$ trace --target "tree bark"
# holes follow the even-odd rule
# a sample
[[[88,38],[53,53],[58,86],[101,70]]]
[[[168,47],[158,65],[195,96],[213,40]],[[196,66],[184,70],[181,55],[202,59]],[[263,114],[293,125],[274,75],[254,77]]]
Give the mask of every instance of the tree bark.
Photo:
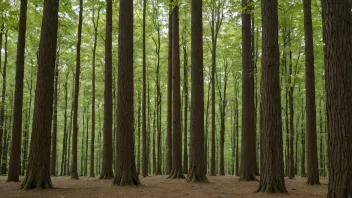
[[[67,114],[68,96],[68,80],[69,72],[67,72],[66,75],[64,87],[64,95],[65,99],[64,112],[64,134],[63,139],[62,156],[61,163],[60,176],[62,176],[66,175],[65,170],[66,161],[67,151],[67,141],[68,137],[67,130]]]
[[[350,105],[352,102],[352,53],[351,49],[352,43],[352,28],[351,26],[352,22],[351,3],[347,0],[335,0],[337,1],[322,0],[323,34],[323,39],[325,44],[324,49],[325,75],[326,99],[327,122],[328,134],[328,156],[329,178],[328,197],[352,197],[352,148],[351,144],[352,140],[352,106]]]
[[[79,8],[80,8],[79,12],[78,33],[78,37],[76,51],[76,70],[74,99],[73,114],[73,123],[72,144],[72,154],[71,175],[71,179],[78,179],[77,162],[77,151],[78,131],[78,127],[79,129],[78,122],[78,112],[79,94],[79,90],[80,82],[79,84],[80,72],[80,62],[82,31],[82,24],[83,4],[83,0],[79,0]]]
[[[16,69],[16,77],[14,105],[13,123],[12,130],[12,136],[11,151],[9,169],[7,181],[12,181],[19,182],[20,167],[22,132],[22,118],[23,96],[23,91],[24,69],[24,62],[26,27],[27,12],[27,8],[28,0],[21,0],[20,10],[19,25],[17,48]]]
[[[116,149],[116,173],[114,181],[114,184],[122,186],[139,186],[140,182],[136,170],[134,148],[134,112],[133,103],[134,105],[133,97],[134,93],[133,66],[133,1],[127,0],[120,0],[119,7],[119,25],[118,48],[118,86],[117,120]]]
[[[282,140],[281,99],[280,89],[279,68],[279,57],[278,34],[278,13],[277,0],[263,0],[261,9],[262,11],[262,38],[263,42],[262,47],[262,74],[261,97],[261,108],[260,112],[261,116],[261,122],[260,126],[261,132],[261,166],[261,178],[257,191],[271,193],[275,192],[282,193],[287,193],[284,177],[284,170]]]
[[[242,0],[242,7],[244,10],[242,14],[242,65],[243,69],[242,80],[242,127],[241,160],[240,180],[249,181],[256,180],[256,133],[254,97],[254,66],[252,63],[252,49],[251,26],[251,7],[249,0]]]
[[[172,39],[173,41],[172,32],[173,32],[172,27],[172,8],[170,5],[169,17],[168,22],[169,20],[168,29],[168,80],[167,85],[168,89],[167,98],[167,131],[166,144],[167,148],[166,159],[166,174],[170,174],[172,167],[172,89],[172,75],[173,77],[172,70],[173,66],[172,53]],[[174,2],[172,1],[174,0],[170,0],[170,3]]]
[[[113,148],[112,144],[113,140],[112,131],[113,117],[113,113],[112,84],[112,0],[106,0],[106,16],[105,49],[105,69],[104,74],[105,78],[104,89],[104,124],[103,131],[104,129],[103,136],[104,136],[103,141],[103,154],[102,167],[100,175],[100,179],[110,179],[114,177],[112,168],[113,158]]]
[[[143,47],[142,45],[143,51],[143,84],[142,105],[142,176],[144,177],[148,176],[148,165],[147,144],[147,133],[146,112],[146,98],[147,90],[146,85],[147,87],[146,64],[146,6],[147,0],[143,0],[143,33],[142,31],[143,37]]]
[[[38,67],[35,100],[31,140],[29,160],[28,167],[25,178],[21,186],[22,189],[30,189],[35,188],[40,189],[53,188],[50,176],[50,144],[51,126],[53,106],[53,97],[54,79],[55,65],[57,41],[58,19],[58,15],[59,1],[55,0],[45,0],[44,2],[42,26],[40,39],[39,56],[39,62]]]
[[[207,183],[208,181],[206,176],[206,172],[204,160],[204,96],[203,63],[203,45],[202,10],[202,0],[192,0],[191,23],[192,24],[191,31],[191,54],[192,60],[191,75],[192,79],[191,96],[192,97],[191,104],[191,121],[190,128],[191,126],[190,139],[190,168],[188,176],[186,181],[194,183],[197,182],[203,182]]]
[[[311,0],[303,0],[304,22],[305,44],[305,63],[306,85],[306,104],[307,108],[306,113],[307,120],[306,121],[306,129],[308,145],[307,146],[307,165],[308,163],[307,181],[306,183],[310,185],[320,184],[319,179],[317,148],[316,116],[315,91],[315,83],[314,60],[314,56],[313,33],[312,23],[311,6]]]
[[[173,112],[172,121],[173,125],[172,148],[172,169],[170,173],[168,179],[186,178],[182,173],[182,144],[181,121],[181,108],[180,85],[180,61],[179,28],[179,7],[178,5],[179,1],[175,0],[175,5],[172,12],[172,27],[173,31],[172,36],[172,56],[173,62],[172,60],[173,65],[172,76],[173,76],[172,80],[173,96]]]
[[[2,156],[5,155],[4,150],[2,150],[6,143],[5,141],[2,143],[3,138],[4,140],[6,139],[6,135],[4,133],[5,129],[6,130],[4,126],[5,118],[5,110],[6,90],[6,84],[7,68],[8,60],[7,62],[8,56],[8,30],[5,30],[5,44],[4,49],[5,47],[4,64],[2,74],[3,79],[2,86],[1,98],[0,115],[0,158],[3,158]],[[2,159],[0,161],[1,168],[5,162],[6,164],[7,162],[2,161]],[[4,173],[4,171],[1,171],[1,174],[6,174],[6,169]]]
[[[59,47],[57,52],[56,59],[55,73],[54,80],[54,93],[53,98],[54,102],[53,107],[53,118],[52,122],[53,128],[52,135],[51,162],[51,174],[52,176],[56,176],[56,172],[57,152],[57,119],[58,93],[58,83],[59,69],[58,70],[59,63],[59,53],[60,47]]]

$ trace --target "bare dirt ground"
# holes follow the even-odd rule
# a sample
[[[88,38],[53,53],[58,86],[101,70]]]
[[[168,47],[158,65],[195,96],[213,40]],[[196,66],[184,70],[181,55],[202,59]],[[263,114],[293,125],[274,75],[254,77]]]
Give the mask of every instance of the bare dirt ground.
[[[208,177],[210,184],[196,184],[186,183],[185,180],[174,180],[166,179],[168,176],[153,176],[144,178],[140,178],[142,183],[142,187],[121,187],[113,185],[111,180],[99,180],[98,177],[92,178],[82,177],[78,180],[72,180],[68,177],[52,177],[52,182],[56,188],[48,190],[27,190],[29,191],[20,190],[20,183],[6,182],[6,176],[0,176],[0,198],[15,197],[31,197],[36,198],[53,197],[70,198],[68,197],[80,198],[93,197],[91,198],[102,197],[139,197],[137,198],[146,197],[190,197],[194,198],[203,197],[209,197],[213,198],[224,197],[236,197],[240,198],[265,197],[265,198],[272,197],[293,197],[297,198],[314,197],[326,197],[328,185],[328,178],[321,178],[321,185],[315,186],[309,186],[305,184],[306,178],[298,177],[292,180],[285,179],[286,187],[289,193],[284,195],[280,194],[275,194],[255,193],[259,182],[239,182],[239,178],[234,176],[220,176]]]

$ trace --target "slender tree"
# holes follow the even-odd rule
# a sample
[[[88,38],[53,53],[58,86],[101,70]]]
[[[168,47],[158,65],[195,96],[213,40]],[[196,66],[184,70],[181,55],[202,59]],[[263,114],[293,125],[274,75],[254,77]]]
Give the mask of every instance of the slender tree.
[[[78,28],[78,32],[77,36],[78,36],[76,51],[76,63],[75,84],[73,112],[73,121],[72,146],[72,153],[71,174],[71,179],[78,179],[77,164],[77,155],[78,127],[78,108],[79,90],[80,82],[79,84],[80,74],[80,59],[81,50],[82,28],[82,24],[83,4],[83,0],[79,0],[79,17]]]
[[[97,12],[97,18],[94,17],[95,13],[94,8],[93,11],[93,16],[94,36],[94,42],[92,56],[92,121],[91,126],[92,124],[91,131],[91,138],[90,157],[90,177],[94,177],[95,176],[94,171],[94,166],[95,138],[95,117],[96,115],[95,110],[96,106],[95,97],[95,78],[96,57],[97,39],[99,23],[100,13],[100,7],[99,7]]]
[[[352,106],[350,105],[352,102],[352,52],[351,48],[352,44],[352,20],[351,5],[349,0],[338,0],[334,1],[324,0],[322,2],[323,29],[324,49],[325,75],[326,102],[328,137],[328,157],[329,179],[328,198],[347,197],[352,197],[352,148],[351,144],[352,140]]]
[[[4,158],[3,156],[5,155],[7,159],[7,152],[5,152],[5,149],[3,150],[5,147],[6,143],[6,129],[4,126],[6,122],[5,121],[5,111],[6,91],[6,87],[7,89],[6,83],[7,77],[6,79],[7,74],[8,56],[8,31],[6,28],[5,33],[5,38],[4,49],[5,47],[4,64],[2,74],[3,79],[2,86],[1,96],[0,113],[0,158]],[[4,163],[8,163],[6,161],[2,161],[4,159],[1,159],[0,162],[0,166],[3,167]],[[4,172],[2,168],[1,173],[2,174],[6,174],[6,165]],[[3,28],[2,28],[3,30],[5,29]],[[4,142],[3,140],[4,138]]]
[[[22,189],[29,189],[33,188],[42,189],[52,188],[53,187],[50,176],[50,144],[51,126],[53,106],[53,99],[54,77],[56,53],[57,41],[58,19],[59,0],[45,0],[44,3],[42,26],[40,39],[39,56],[39,61],[37,75],[34,111],[32,127],[32,132],[30,148],[29,162],[25,178],[21,186]]]
[[[192,25],[191,30],[192,62],[191,75],[192,79],[191,96],[192,97],[191,104],[191,125],[190,142],[190,170],[186,181],[191,182],[209,182],[206,176],[206,172],[204,160],[204,115],[204,101],[203,58],[203,40],[202,32],[203,34],[202,21],[202,0],[192,0],[192,4],[191,21]]]
[[[246,181],[256,180],[256,176],[255,172],[256,168],[256,134],[255,117],[254,94],[254,66],[252,63],[252,55],[251,46],[252,48],[251,40],[251,6],[249,0],[242,0],[242,66],[243,70],[242,75],[242,127],[241,160],[241,164],[240,179]]]
[[[314,57],[313,34],[312,24],[311,7],[311,0],[303,0],[304,21],[305,41],[305,62],[306,84],[306,104],[307,108],[306,113],[307,120],[306,118],[307,139],[308,143],[307,148],[307,159],[308,165],[307,180],[307,184],[312,185],[319,184],[318,158],[317,153],[317,146],[316,123],[316,115],[315,92],[315,85],[314,62]]]
[[[143,0],[143,51],[143,83],[142,104],[142,176],[144,177],[148,176],[148,164],[147,143],[147,134],[146,105],[146,97],[147,91],[146,84],[147,86],[146,65],[146,15],[146,6],[147,0]]]
[[[58,70],[59,62],[59,53],[60,47],[58,47],[56,58],[55,74],[54,79],[54,90],[53,101],[54,99],[53,110],[52,131],[52,135],[51,162],[51,175],[56,176],[56,172],[57,152],[57,125],[58,117],[57,119],[58,103],[58,86],[59,68]]]
[[[20,166],[21,150],[22,128],[22,118],[23,96],[23,91],[24,69],[24,62],[25,44],[26,28],[27,12],[27,8],[28,0],[21,0],[20,10],[18,39],[17,46],[16,72],[16,77],[14,105],[13,123],[12,130],[12,136],[11,151],[9,169],[7,181],[14,181],[19,182]]]
[[[104,124],[103,131],[104,129],[103,137],[104,135],[103,142],[103,153],[102,168],[100,176],[100,179],[109,179],[113,178],[112,164],[113,162],[112,131],[112,127],[113,121],[112,122],[113,115],[112,108],[113,110],[112,93],[112,0],[106,0],[106,16],[105,49],[105,68],[104,75],[105,73],[104,100]]]
[[[119,7],[119,26],[118,49],[118,87],[117,120],[116,149],[116,173],[114,181],[114,184],[124,186],[124,185],[133,186],[133,185],[138,186],[141,184],[137,174],[134,154],[134,112],[133,103],[134,105],[133,96],[134,92],[133,83],[133,1],[127,0],[120,0]]]
[[[181,109],[180,86],[180,58],[179,54],[180,50],[179,39],[179,10],[178,1],[176,0],[173,8],[172,15],[172,31],[173,29],[172,38],[172,59],[173,67],[172,73],[173,79],[172,77],[173,99],[173,112],[172,121],[173,125],[172,148],[172,169],[170,173],[168,178],[172,179],[181,178],[185,178],[182,172],[182,144],[181,121]]]
[[[261,161],[261,178],[257,191],[270,193],[274,192],[283,193],[287,193],[284,178],[284,172],[282,140],[281,99],[280,90],[279,67],[279,57],[278,34],[278,5],[277,0],[263,0],[261,9],[262,13],[262,74],[261,97],[261,107],[260,111],[261,117],[260,121],[261,139]]]

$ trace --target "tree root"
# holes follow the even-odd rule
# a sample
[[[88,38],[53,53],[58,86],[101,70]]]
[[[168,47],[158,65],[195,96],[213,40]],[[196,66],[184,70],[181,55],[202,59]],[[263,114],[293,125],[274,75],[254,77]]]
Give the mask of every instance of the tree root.
[[[275,184],[269,183],[265,183],[267,182],[263,183],[261,182],[257,190],[257,192],[274,193],[288,193],[282,182],[275,182]]]
[[[54,187],[51,181],[50,177],[44,177],[44,176],[40,178],[28,176],[26,176],[26,177],[21,185],[21,189],[25,190],[34,189],[53,189]]]
[[[119,175],[118,172],[114,180],[114,184],[120,186],[140,186],[141,184],[137,174],[120,173]]]
[[[167,179],[185,179],[185,177],[182,173],[182,170],[181,169],[177,169],[173,168],[170,173]]]
[[[100,179],[110,179],[114,178],[113,172],[107,171],[109,172],[105,172],[105,173],[100,175]]]
[[[207,178],[205,173],[197,174],[196,172],[196,168],[194,167],[192,167],[190,171],[186,180],[186,182],[191,183],[209,183],[208,179]]]
[[[319,178],[317,179],[312,178],[314,177],[308,177],[306,184],[309,185],[320,185]]]

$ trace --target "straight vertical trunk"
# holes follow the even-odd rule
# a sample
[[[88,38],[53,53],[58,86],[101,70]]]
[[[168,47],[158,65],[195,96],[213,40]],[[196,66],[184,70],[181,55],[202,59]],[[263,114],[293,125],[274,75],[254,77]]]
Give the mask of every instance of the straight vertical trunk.
[[[262,38],[263,42],[262,47],[262,74],[261,97],[261,108],[260,112],[261,116],[261,122],[260,126],[261,132],[261,166],[261,178],[257,191],[271,193],[275,192],[282,193],[287,193],[285,185],[282,140],[281,94],[280,93],[279,64],[278,28],[278,4],[277,0],[263,0],[261,5],[262,15]]]
[[[172,29],[172,7],[170,6],[169,16],[168,23],[169,21],[168,28],[168,80],[167,85],[168,89],[167,96],[167,131],[166,144],[167,148],[166,159],[166,174],[170,174],[172,167],[172,116],[172,85],[172,75],[173,77],[172,70],[173,65],[172,54],[172,39],[173,41],[172,34],[173,30]],[[170,0],[170,3],[174,2],[172,1],[174,0]]]
[[[59,49],[57,53],[56,64],[54,82],[54,94],[53,98],[54,102],[53,107],[53,119],[52,123],[53,127],[52,135],[52,139],[51,158],[51,175],[56,176],[56,170],[57,152],[57,119],[58,93],[58,84],[59,68],[58,70],[59,62]]]
[[[173,68],[172,73],[173,79],[172,83],[173,91],[173,112],[172,121],[173,125],[172,148],[172,169],[170,173],[168,178],[173,179],[181,178],[185,178],[182,172],[182,144],[181,121],[181,108],[180,85],[180,65],[179,32],[179,7],[178,5],[179,1],[175,0],[175,4],[177,4],[173,7],[172,16],[172,30],[173,28],[172,50]]]
[[[5,144],[6,144],[4,140],[3,144],[1,140],[6,139],[6,135],[4,135],[5,127],[4,128],[5,116],[5,108],[6,90],[6,82],[7,68],[8,50],[8,30],[6,30],[5,33],[5,51],[4,64],[2,74],[3,79],[2,86],[1,98],[0,115],[0,156],[2,156],[4,155],[3,150],[2,150]],[[2,168],[3,164],[8,162],[2,162],[2,160],[0,160],[0,164]],[[6,174],[2,171],[1,170],[2,174]]]
[[[322,0],[323,32],[323,39],[325,44],[324,49],[325,75],[326,101],[327,122],[328,134],[328,159],[329,177],[328,198],[347,197],[352,197],[352,130],[352,106],[350,105],[352,102],[352,52],[351,48],[352,44],[352,21],[351,4],[349,0]]]
[[[117,108],[117,122],[116,145],[116,169],[116,173],[114,181],[114,184],[122,186],[128,185],[129,186],[139,186],[140,182],[136,171],[134,147],[134,110],[133,106],[134,102],[133,97],[134,93],[133,66],[133,1],[127,0],[120,0],[119,5],[119,24],[118,47],[118,80],[117,95],[118,99]]]
[[[204,100],[204,91],[203,68],[203,40],[202,32],[203,34],[202,21],[202,0],[192,0],[192,4],[191,21],[192,25],[191,30],[191,40],[192,62],[191,75],[192,79],[191,96],[192,97],[191,104],[191,125],[190,142],[190,167],[189,174],[186,181],[194,183],[197,182],[203,182],[207,183],[208,181],[206,174],[204,159]]]
[[[113,160],[113,145],[112,147],[113,139],[112,131],[113,125],[113,105],[112,90],[113,86],[112,81],[113,80],[112,75],[112,15],[112,0],[106,0],[106,16],[105,49],[105,69],[104,74],[105,78],[104,87],[104,110],[103,145],[103,154],[102,167],[100,175],[100,179],[110,179],[114,177],[112,168]]]
[[[34,188],[41,189],[53,188],[50,176],[50,146],[51,124],[53,112],[53,100],[54,78],[57,41],[58,19],[59,1],[55,0],[45,0],[44,2],[42,26],[40,39],[39,56],[36,86],[34,109],[32,128],[32,132],[28,167],[25,178],[21,186],[22,189],[30,189]]]
[[[146,95],[147,90],[146,85],[147,87],[146,64],[146,14],[146,4],[147,0],[143,0],[143,51],[143,84],[142,105],[142,176],[144,177],[148,176],[148,160],[147,149],[148,151],[147,144],[147,137],[146,108]]]
[[[17,48],[16,69],[16,76],[15,78],[16,82],[15,87],[14,110],[13,119],[12,134],[11,153],[10,158],[9,171],[7,181],[12,181],[19,182],[21,150],[22,128],[22,123],[23,91],[24,69],[24,64],[25,42],[26,30],[27,8],[28,0],[21,0],[20,10],[19,25]],[[0,43],[0,49],[1,47],[1,41]]]
[[[95,22],[94,19],[94,11],[93,9],[93,14],[94,34],[94,41],[92,57],[92,108],[92,116],[91,131],[90,160],[90,177],[94,177],[95,176],[94,171],[94,162],[95,142],[95,115],[96,117],[95,108],[95,83],[95,76],[96,56],[97,38],[99,22],[100,12],[100,8],[98,8],[97,18]]]
[[[64,95],[65,99],[64,112],[64,128],[63,145],[62,152],[61,167],[60,176],[62,176],[66,175],[64,169],[66,163],[67,149],[67,135],[68,137],[67,130],[67,114],[68,96],[68,80],[69,72],[67,72],[64,86]]]
[[[72,144],[72,156],[71,175],[71,179],[78,179],[77,162],[77,151],[78,131],[78,112],[79,94],[79,90],[80,82],[79,84],[80,74],[80,69],[81,71],[80,64],[81,44],[82,28],[82,24],[83,4],[83,0],[79,0],[79,12],[78,33],[78,38],[76,50],[77,51],[76,58],[75,88],[74,96],[73,117],[73,123]]]
[[[251,8],[249,0],[242,0],[242,6],[246,11],[242,15],[242,65],[243,69],[242,78],[242,128],[241,159],[241,163],[240,180],[249,181],[256,180],[256,133],[254,97],[254,66],[252,62],[252,49],[251,26]]]

